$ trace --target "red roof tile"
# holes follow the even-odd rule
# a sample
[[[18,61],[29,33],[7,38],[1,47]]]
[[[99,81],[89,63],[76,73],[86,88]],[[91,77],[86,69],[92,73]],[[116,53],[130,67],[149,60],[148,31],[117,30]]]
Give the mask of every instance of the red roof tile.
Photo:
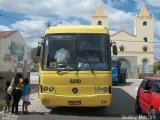
[[[0,40],[6,38],[15,33],[15,31],[0,31]]]

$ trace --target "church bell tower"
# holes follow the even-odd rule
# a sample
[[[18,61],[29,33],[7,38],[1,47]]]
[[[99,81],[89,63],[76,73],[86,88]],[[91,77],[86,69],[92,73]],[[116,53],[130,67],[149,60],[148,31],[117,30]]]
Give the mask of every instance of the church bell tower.
[[[103,10],[102,5],[99,5],[97,9],[96,13],[93,17],[92,15],[91,24],[92,25],[99,25],[104,26],[108,28],[108,17],[104,14]]]

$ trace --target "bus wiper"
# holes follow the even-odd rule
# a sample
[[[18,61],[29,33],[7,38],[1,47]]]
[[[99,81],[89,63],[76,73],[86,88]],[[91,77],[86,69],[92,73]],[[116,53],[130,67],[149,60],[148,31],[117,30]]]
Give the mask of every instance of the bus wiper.
[[[90,70],[92,74],[96,73],[94,71],[94,69],[92,69],[92,65],[90,64],[89,64],[88,60],[87,62],[89,65]]]
[[[76,64],[76,74],[77,76],[79,72],[78,65],[79,64]]]
[[[90,70],[92,74],[95,74],[94,69],[93,70],[90,66]]]
[[[58,67],[60,68],[56,68],[58,74],[59,73],[63,71],[67,69],[66,68],[62,68]]]
[[[59,73],[62,71],[66,70],[66,65],[62,64],[58,64],[58,66],[56,69],[58,74]]]

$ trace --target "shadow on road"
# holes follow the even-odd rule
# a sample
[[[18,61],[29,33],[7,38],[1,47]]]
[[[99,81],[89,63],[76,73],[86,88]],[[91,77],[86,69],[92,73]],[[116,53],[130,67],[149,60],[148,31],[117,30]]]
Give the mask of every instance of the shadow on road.
[[[126,92],[120,88],[112,88],[113,97],[112,98],[112,102],[110,107],[102,108],[98,107],[94,108],[82,107],[83,108],[73,107],[64,107],[52,108],[52,109],[49,114],[61,115],[65,115],[80,116],[86,116],[103,117],[118,117],[123,115],[134,114],[134,111],[135,99]]]

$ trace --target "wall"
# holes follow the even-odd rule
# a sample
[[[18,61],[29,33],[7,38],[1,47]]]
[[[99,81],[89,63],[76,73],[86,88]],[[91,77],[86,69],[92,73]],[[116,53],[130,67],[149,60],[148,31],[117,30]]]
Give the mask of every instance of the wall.
[[[0,41],[1,45],[0,64],[0,71],[10,72],[8,71],[15,72],[21,72],[23,71],[24,61],[27,61],[27,64],[30,64],[30,50],[29,48],[23,39],[20,33],[16,32],[15,33],[8,37],[4,39],[3,39]]]
[[[92,20],[91,21],[92,23],[90,24],[95,25],[99,25],[97,24],[99,20],[102,21],[102,26],[104,26],[108,28],[109,27],[108,24],[109,24],[108,21],[108,17],[106,16],[92,16]]]
[[[153,43],[144,42],[142,38],[143,38],[143,36],[140,40],[140,36],[131,35],[123,30],[121,30],[121,31],[111,36],[111,40],[116,41],[117,46],[118,50],[118,55],[116,56],[126,57],[124,56],[132,57],[136,56],[137,57],[137,61],[135,65],[134,66],[138,67],[136,68],[140,70],[142,69],[143,59],[147,59],[148,61],[149,68],[149,72],[153,72],[153,62],[154,64],[153,54],[154,50],[153,49]],[[147,46],[148,47],[148,51],[147,52],[143,52],[143,46]],[[119,47],[123,45],[125,49],[124,51],[119,51]],[[143,42],[138,42],[138,41],[142,41]],[[133,64],[132,61],[131,63]]]

